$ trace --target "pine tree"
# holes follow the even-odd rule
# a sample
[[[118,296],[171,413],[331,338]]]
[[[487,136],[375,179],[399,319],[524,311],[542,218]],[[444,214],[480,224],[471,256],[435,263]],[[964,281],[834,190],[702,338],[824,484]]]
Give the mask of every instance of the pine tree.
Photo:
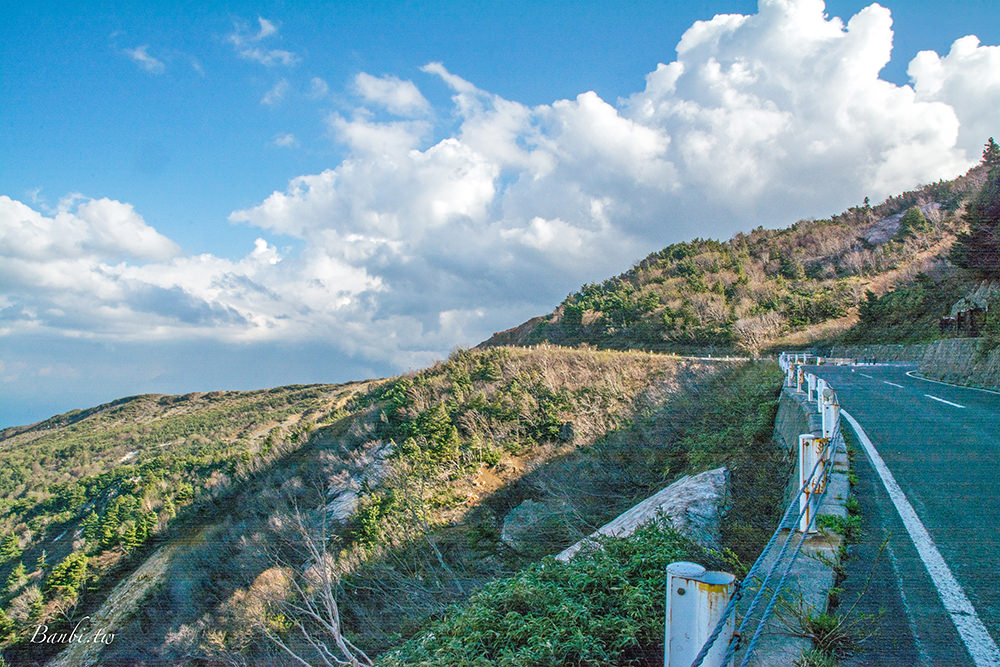
[[[995,162],[990,171],[984,184],[977,195],[967,206],[964,219],[968,226],[968,231],[960,235],[952,249],[950,257],[956,264],[988,278],[1000,277],[1000,148],[992,139],[984,151],[984,164],[989,165],[991,160]]]
[[[36,562],[35,567],[35,571],[43,571],[47,566],[47,552],[43,549]]]
[[[984,149],[982,157],[982,164],[989,169],[1000,166],[1000,148],[992,136],[990,137]]]
[[[121,543],[125,550],[130,553],[136,549],[141,542],[138,537],[137,531],[135,523],[131,521],[127,523],[121,538]]]
[[[83,552],[74,552],[55,566],[47,579],[45,584],[46,590],[70,597],[75,597],[84,581],[86,576],[88,558]]]
[[[20,557],[21,553],[18,535],[12,533],[7,535],[0,544],[0,562],[6,562],[14,559]]]
[[[0,640],[5,639],[15,631],[16,627],[15,623],[3,609],[0,609]],[[5,667],[7,664],[0,656],[0,667]]]
[[[92,543],[97,540],[97,539],[100,534],[100,518],[95,511],[91,511],[90,514],[81,521],[82,535],[88,543]]]
[[[19,562],[9,576],[7,582],[7,589],[10,593],[20,588],[23,584],[27,582],[27,571],[22,562]]]

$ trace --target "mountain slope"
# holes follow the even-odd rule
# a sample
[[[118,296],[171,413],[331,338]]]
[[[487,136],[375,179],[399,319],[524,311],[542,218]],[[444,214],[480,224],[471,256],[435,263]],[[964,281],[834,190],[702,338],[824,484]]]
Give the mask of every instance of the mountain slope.
[[[724,242],[702,239],[673,244],[641,260],[631,270],[598,284],[588,284],[567,297],[553,312],[491,337],[482,346],[550,342],[565,345],[587,344],[605,348],[758,353],[777,345],[802,344],[838,338],[856,323],[858,310],[869,289],[877,296],[926,274],[934,283],[948,276],[955,283],[941,299],[959,298],[972,279],[957,275],[946,258],[964,224],[962,214],[966,203],[976,194],[986,178],[986,168],[981,164],[955,180],[927,185],[872,206],[866,203],[829,219],[801,221],[785,229],[757,229]]]

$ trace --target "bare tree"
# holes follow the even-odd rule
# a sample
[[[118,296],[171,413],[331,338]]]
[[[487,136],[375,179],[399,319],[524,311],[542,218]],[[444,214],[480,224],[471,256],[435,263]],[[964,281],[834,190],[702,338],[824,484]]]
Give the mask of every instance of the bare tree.
[[[302,665],[322,664],[329,666],[370,667],[373,663],[363,650],[350,641],[345,634],[337,598],[340,580],[335,557],[329,547],[332,535],[328,514],[322,506],[311,516],[302,512],[297,503],[293,501],[289,528],[293,549],[305,562],[305,568],[299,571],[278,554],[272,554],[272,560],[283,574],[284,585],[256,591],[258,596],[273,613],[259,615],[258,627],[268,639]],[[278,623],[272,621],[276,615],[281,619]]]
[[[738,346],[754,357],[759,356],[761,348],[770,340],[777,336],[780,332],[785,320],[783,316],[773,311],[738,319],[735,323],[733,329],[736,336]]]

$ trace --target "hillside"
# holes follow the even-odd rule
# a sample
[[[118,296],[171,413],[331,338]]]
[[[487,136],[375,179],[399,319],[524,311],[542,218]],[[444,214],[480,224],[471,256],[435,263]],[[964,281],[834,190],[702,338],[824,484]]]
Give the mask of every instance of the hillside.
[[[7,583],[3,591],[0,636],[5,647],[18,642],[31,624],[56,622],[96,603],[112,583],[148,555],[149,550],[200,522],[202,515],[229,498],[248,479],[302,445],[317,422],[327,417],[353,390],[351,386],[317,385],[284,387],[254,392],[218,392],[179,396],[147,395],[131,397],[86,410],[60,415],[31,426],[6,429],[0,433],[0,524],[3,534],[0,552],[0,575]]]
[[[553,312],[491,337],[483,346],[548,342],[571,346],[587,344],[603,348],[753,354],[778,347],[799,346],[842,340],[929,340],[939,335],[938,321],[954,303],[978,286],[979,276],[954,266],[948,258],[957,237],[969,227],[963,213],[987,180],[988,167],[985,161],[961,177],[916,188],[873,206],[866,202],[829,219],[803,220],[786,229],[757,229],[722,242],[704,238],[673,244],[639,261],[632,269],[598,284],[587,284],[568,296]],[[890,298],[883,304],[886,317],[877,317],[879,297],[915,285],[919,292]],[[869,316],[863,327],[857,327],[859,310]]]
[[[329,562],[346,637],[373,656],[391,649],[487,583],[507,577],[574,542],[616,514],[685,473],[729,464],[735,488],[755,488],[787,462],[768,445],[779,373],[769,365],[684,360],[658,354],[544,348],[461,351],[430,369],[389,380],[340,386],[289,387],[262,392],[136,397],[4,432],[0,445],[14,463],[5,494],[7,535],[15,535],[16,549],[4,564],[5,656],[11,664],[42,664],[54,649],[29,644],[25,628],[42,621],[54,629],[85,615],[118,630],[113,645],[76,644],[61,652],[54,665],[75,665],[93,661],[156,664],[288,661],[280,642],[304,656],[311,650],[301,631],[318,632],[314,621],[301,615],[303,595],[315,602],[317,562]],[[735,511],[722,530],[726,545],[748,556],[767,538],[775,518],[766,496],[753,495],[755,506]],[[511,540],[504,535],[513,509],[540,506],[544,527]]]

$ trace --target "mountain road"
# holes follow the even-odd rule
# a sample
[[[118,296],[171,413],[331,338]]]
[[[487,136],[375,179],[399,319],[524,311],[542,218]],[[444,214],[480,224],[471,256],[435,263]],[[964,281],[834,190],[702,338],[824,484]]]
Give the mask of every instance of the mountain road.
[[[878,631],[862,643],[847,664],[864,665],[1000,665],[996,642],[1000,637],[1000,394],[937,383],[917,377],[910,367],[896,365],[812,366],[809,371],[826,380],[836,391],[847,422],[856,425],[859,452],[853,464],[859,481],[853,493],[861,505],[863,541],[852,549],[839,611],[847,611],[861,592],[866,591],[854,614],[872,614],[878,622],[860,624]],[[884,539],[887,547],[879,555]]]

